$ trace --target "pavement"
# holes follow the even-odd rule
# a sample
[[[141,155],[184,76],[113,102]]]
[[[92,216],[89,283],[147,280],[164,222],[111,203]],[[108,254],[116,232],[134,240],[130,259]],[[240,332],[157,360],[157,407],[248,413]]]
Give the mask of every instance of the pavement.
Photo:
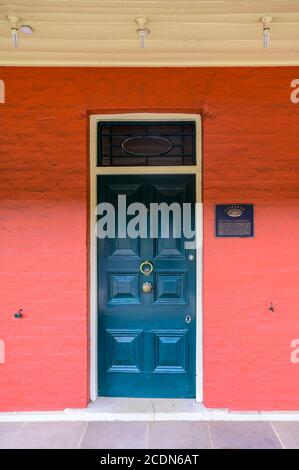
[[[0,422],[0,449],[7,449],[280,449],[284,448],[299,449],[299,421],[279,421],[275,422],[249,421],[146,421],[65,421],[63,422]]]

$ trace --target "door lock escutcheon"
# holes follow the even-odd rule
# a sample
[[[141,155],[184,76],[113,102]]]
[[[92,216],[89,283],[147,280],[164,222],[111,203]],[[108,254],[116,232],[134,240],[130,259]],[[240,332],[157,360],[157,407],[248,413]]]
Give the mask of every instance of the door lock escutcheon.
[[[190,315],[186,315],[185,320],[187,324],[190,324],[192,320],[192,317]]]
[[[148,293],[152,291],[152,287],[153,287],[151,283],[149,282],[145,282],[144,284],[143,282],[142,288],[144,293]]]

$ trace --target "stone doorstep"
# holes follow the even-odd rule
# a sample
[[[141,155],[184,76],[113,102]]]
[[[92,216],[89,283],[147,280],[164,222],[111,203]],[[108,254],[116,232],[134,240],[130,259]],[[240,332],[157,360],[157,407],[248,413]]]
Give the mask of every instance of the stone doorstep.
[[[176,421],[260,421],[299,421],[299,411],[271,412],[233,412],[226,410],[207,409],[201,403],[197,403],[195,400],[151,399],[109,398],[99,398],[94,402],[89,404],[87,408],[83,409],[65,409],[64,411],[36,412],[6,412],[0,413],[0,422],[40,422],[63,421]]]

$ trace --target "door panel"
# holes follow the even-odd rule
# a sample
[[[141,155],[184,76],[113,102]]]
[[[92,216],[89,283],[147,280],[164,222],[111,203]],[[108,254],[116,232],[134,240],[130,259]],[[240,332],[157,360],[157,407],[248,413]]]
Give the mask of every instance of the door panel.
[[[196,321],[195,301],[196,271],[194,250],[185,250],[183,234],[180,238],[174,238],[174,234],[182,229],[182,222],[169,211],[170,228],[168,237],[161,219],[155,228],[157,238],[140,238],[130,239],[124,232],[120,238],[98,240],[98,321],[99,396],[187,398],[195,397],[195,341]],[[195,202],[195,177],[191,175],[125,175],[121,176],[98,176],[98,202],[108,202],[113,203],[118,220],[117,201],[118,195],[127,195],[127,206],[134,202],[141,202],[149,209],[151,203],[178,203],[181,209],[186,202]],[[152,262],[154,269],[150,275],[146,276],[140,271],[140,265],[145,259]],[[143,292],[142,285],[146,282],[152,283],[152,292]],[[122,230],[133,216],[128,216],[120,222]],[[186,318],[189,314],[191,322],[187,323]],[[146,222],[150,223],[149,210]],[[194,255],[192,261],[188,258],[190,254]]]
[[[109,240],[109,250],[110,256],[120,257],[121,260],[128,259],[128,257],[137,258],[139,259],[141,254],[140,251],[141,248],[140,239],[134,239],[127,237],[121,238],[117,237]],[[128,205],[136,201],[142,201],[141,186],[138,184],[126,184],[128,185],[120,184],[108,184],[107,189],[107,196],[105,202],[109,202],[113,204],[114,207],[117,207],[118,195],[121,194],[126,196]],[[116,218],[116,232],[118,229],[118,218]]]
[[[122,305],[141,304],[140,289],[141,280],[141,276],[136,273],[129,274],[129,273],[124,274],[120,274],[110,273],[108,279],[108,284],[109,294],[107,303],[110,305]]]
[[[156,352],[154,373],[181,373],[186,374],[188,365],[187,361],[188,351],[188,330],[167,330],[163,331],[153,332]]]
[[[155,287],[154,294],[154,304],[166,305],[170,305],[186,304],[187,302],[186,294],[187,288],[187,273],[182,273],[172,274],[166,273],[160,274],[156,274],[154,283]]]
[[[123,373],[140,373],[142,368],[141,360],[142,338],[142,330],[111,330],[107,329],[106,334],[107,348],[106,352],[107,356],[107,369],[108,373],[112,372]]]

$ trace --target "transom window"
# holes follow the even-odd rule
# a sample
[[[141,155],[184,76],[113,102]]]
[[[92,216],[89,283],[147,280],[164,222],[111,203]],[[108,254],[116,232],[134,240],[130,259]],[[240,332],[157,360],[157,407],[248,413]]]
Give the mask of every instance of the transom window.
[[[191,121],[166,121],[126,122],[106,121],[98,123],[98,148],[97,152],[98,162],[98,166],[157,166],[161,165],[165,166],[196,165],[196,133],[195,122]]]

